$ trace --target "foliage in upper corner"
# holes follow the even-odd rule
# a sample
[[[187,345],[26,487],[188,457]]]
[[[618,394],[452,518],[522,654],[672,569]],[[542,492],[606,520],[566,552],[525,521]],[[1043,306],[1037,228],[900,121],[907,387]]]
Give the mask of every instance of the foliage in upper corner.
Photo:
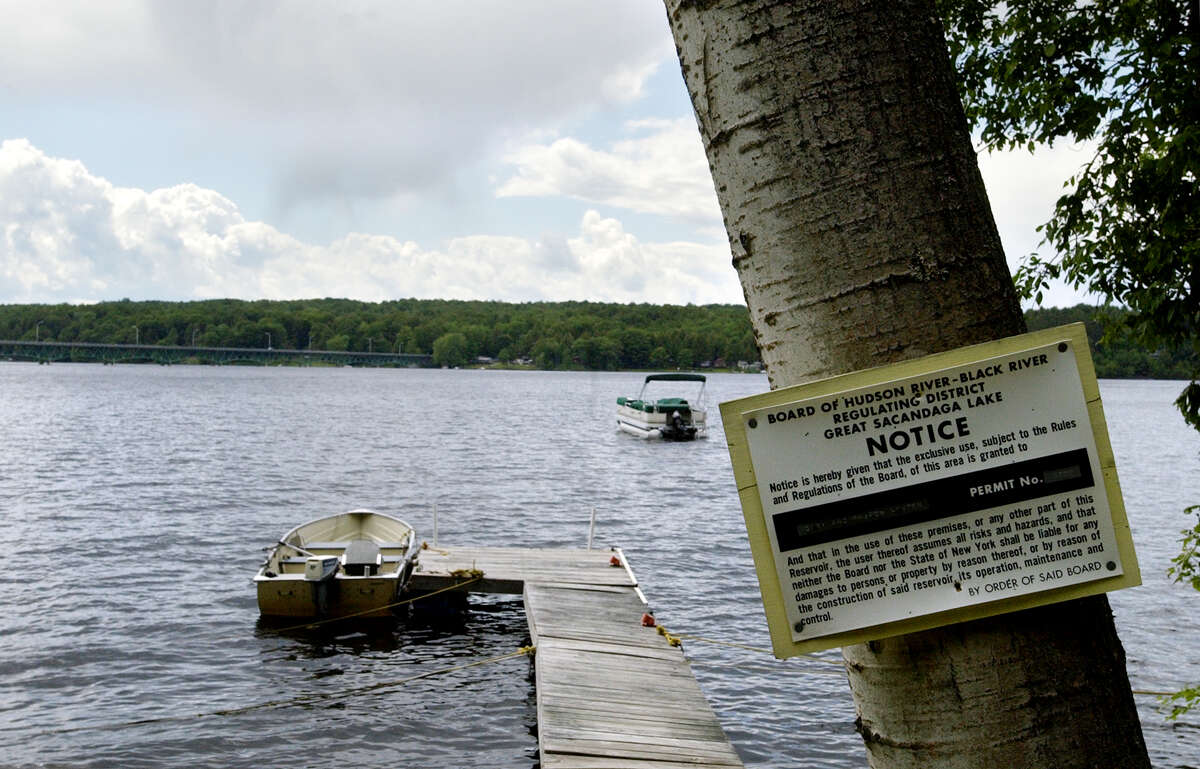
[[[1067,183],[1050,220],[1040,229],[1054,256],[1029,255],[1015,276],[1019,293],[1040,303],[1050,281],[1058,279],[1130,310],[1107,328],[1105,336],[1129,335],[1147,350],[1200,350],[1200,66],[1200,2],[1192,0],[935,0],[956,67],[966,115],[988,149],[1030,148],[1064,139],[1094,149],[1094,154]],[[1200,554],[1196,553],[1200,526],[1186,534],[1172,573],[1200,590]],[[1200,370],[1192,369],[1189,384],[1175,401],[1189,425],[1200,430]],[[1173,695],[1174,717],[1199,703],[1195,687]]]
[[[958,73],[966,114],[988,149],[1031,148],[1064,139],[1095,148],[1094,155],[1067,183],[1050,220],[1040,229],[1054,256],[1029,255],[1015,276],[1020,293],[1039,302],[1050,281],[1060,279],[1130,309],[1121,322],[1148,349],[1200,348],[1200,74],[1200,9],[1194,0],[1019,0],[1002,4],[988,0],[936,0]],[[1177,402],[1190,424],[1200,429],[1200,388],[1193,384]]]

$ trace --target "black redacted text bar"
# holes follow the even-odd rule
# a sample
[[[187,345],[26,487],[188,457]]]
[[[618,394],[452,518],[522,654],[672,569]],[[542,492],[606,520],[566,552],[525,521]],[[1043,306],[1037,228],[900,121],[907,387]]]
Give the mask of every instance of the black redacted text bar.
[[[1083,489],[1095,485],[1086,448],[1066,452],[857,497],[775,514],[773,519],[779,550],[783,552],[900,527],[923,523],[979,510],[1018,503],[1032,499]]]

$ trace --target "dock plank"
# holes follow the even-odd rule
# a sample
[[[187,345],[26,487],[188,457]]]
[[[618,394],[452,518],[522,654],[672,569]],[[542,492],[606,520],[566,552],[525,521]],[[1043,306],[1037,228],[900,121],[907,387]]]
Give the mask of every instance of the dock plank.
[[[725,769],[743,766],[701,691],[681,648],[672,646],[655,628],[641,625],[647,603],[621,550],[596,550],[463,547],[423,548],[410,586],[415,593],[430,592],[460,583],[476,570],[484,575],[461,590],[522,594],[533,645],[541,768],[546,769]]]
[[[618,591],[608,590],[589,590],[577,585],[571,586],[549,585],[529,582],[524,591],[526,611],[535,645],[542,636],[597,642],[661,646],[662,639],[653,629],[641,627],[641,617],[646,608],[639,595],[632,587]]]
[[[698,686],[683,652],[640,621],[646,605],[632,588],[621,589],[527,583],[524,594],[527,617],[537,649],[535,659],[540,750],[544,769],[633,769],[671,766],[736,767],[743,766]]]
[[[495,593],[521,594],[525,582],[588,584],[629,587],[637,584],[620,551],[603,550],[460,547],[445,548],[429,547],[421,551],[410,585],[415,592],[430,592],[462,580],[462,574],[476,570],[485,573],[481,585],[472,585],[471,590]],[[610,561],[616,555],[621,565],[613,566]]]
[[[541,769],[703,769],[707,766],[724,768],[729,765],[686,763],[667,760],[649,760],[565,754],[553,754],[542,758]]]

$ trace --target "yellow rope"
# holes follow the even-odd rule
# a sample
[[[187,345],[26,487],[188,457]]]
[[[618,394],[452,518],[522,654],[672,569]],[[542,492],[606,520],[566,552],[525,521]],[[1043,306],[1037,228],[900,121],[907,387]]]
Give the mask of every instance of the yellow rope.
[[[680,638],[669,633],[662,624],[656,626],[656,632],[660,635],[665,637],[671,647],[677,647],[681,645],[681,641]]]
[[[281,628],[265,628],[268,632],[281,633],[293,630],[314,628],[320,625],[352,618],[404,605],[477,582],[483,579],[483,573],[476,570],[471,572],[474,576],[467,580],[427,593],[390,604],[362,611],[319,620],[302,623]],[[455,572],[453,576],[462,576]]]
[[[679,646],[682,640],[694,640],[706,643],[741,649],[763,654],[773,655],[772,651],[768,649],[732,642],[717,640],[690,634],[671,634],[661,625],[657,625],[658,633],[664,636],[672,646]],[[827,659],[811,654],[802,654],[802,656],[812,660],[844,668],[844,662]]]
[[[657,625],[657,632],[665,637],[671,646],[679,646],[682,640],[694,640],[711,644],[736,648],[758,653],[773,655],[771,650],[728,641],[722,641],[689,634],[671,634],[663,625]],[[1141,696],[1169,697],[1176,693],[1171,692],[1137,689],[1132,689],[1131,694]],[[837,666],[844,669],[845,665],[844,661],[829,659],[806,653],[799,655],[811,660]]]
[[[325,693],[317,693],[234,708],[175,716],[168,716],[117,723],[67,728],[44,731],[40,735],[60,734],[94,730],[113,729],[167,722],[197,719],[208,717],[239,715],[261,709],[302,705],[316,702],[335,701],[357,695],[399,686],[418,680],[530,654],[536,652],[536,646],[522,646],[511,653],[418,674],[403,679],[381,682],[365,686]]]

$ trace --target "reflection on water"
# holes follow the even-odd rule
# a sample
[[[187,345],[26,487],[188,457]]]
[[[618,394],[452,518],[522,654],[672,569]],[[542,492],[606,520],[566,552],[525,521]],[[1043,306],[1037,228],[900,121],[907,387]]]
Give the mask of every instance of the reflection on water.
[[[742,645],[685,644],[698,678],[747,766],[861,767],[866,763],[845,678],[837,666],[801,659],[780,662],[759,650],[770,645],[720,421],[713,408],[711,438],[691,444],[648,443],[615,431],[615,397],[638,388],[642,374],[0,364],[0,507],[6,516],[0,542],[7,568],[0,573],[0,764],[155,767],[180,765],[250,767],[311,755],[328,764],[529,767],[537,761],[536,712],[527,656],[463,668],[470,663],[511,654],[528,641],[520,599],[473,598],[465,614],[416,612],[391,625],[283,629],[260,622],[250,579],[269,544],[296,523],[361,506],[399,515],[431,539],[435,505],[440,542],[466,545],[585,546],[591,509],[597,514],[596,546],[620,545],[630,559],[660,622],[673,631]],[[1171,583],[1164,573],[1186,520],[1181,509],[1200,500],[1199,442],[1169,405],[1182,383],[1104,382],[1102,390],[1145,585],[1112,595],[1135,689],[1161,690],[1200,680],[1200,645],[1193,627],[1200,595]],[[1149,696],[1138,699],[1155,767],[1195,766],[1198,719],[1166,724]],[[766,390],[761,375],[713,375],[708,387],[713,403]]]

